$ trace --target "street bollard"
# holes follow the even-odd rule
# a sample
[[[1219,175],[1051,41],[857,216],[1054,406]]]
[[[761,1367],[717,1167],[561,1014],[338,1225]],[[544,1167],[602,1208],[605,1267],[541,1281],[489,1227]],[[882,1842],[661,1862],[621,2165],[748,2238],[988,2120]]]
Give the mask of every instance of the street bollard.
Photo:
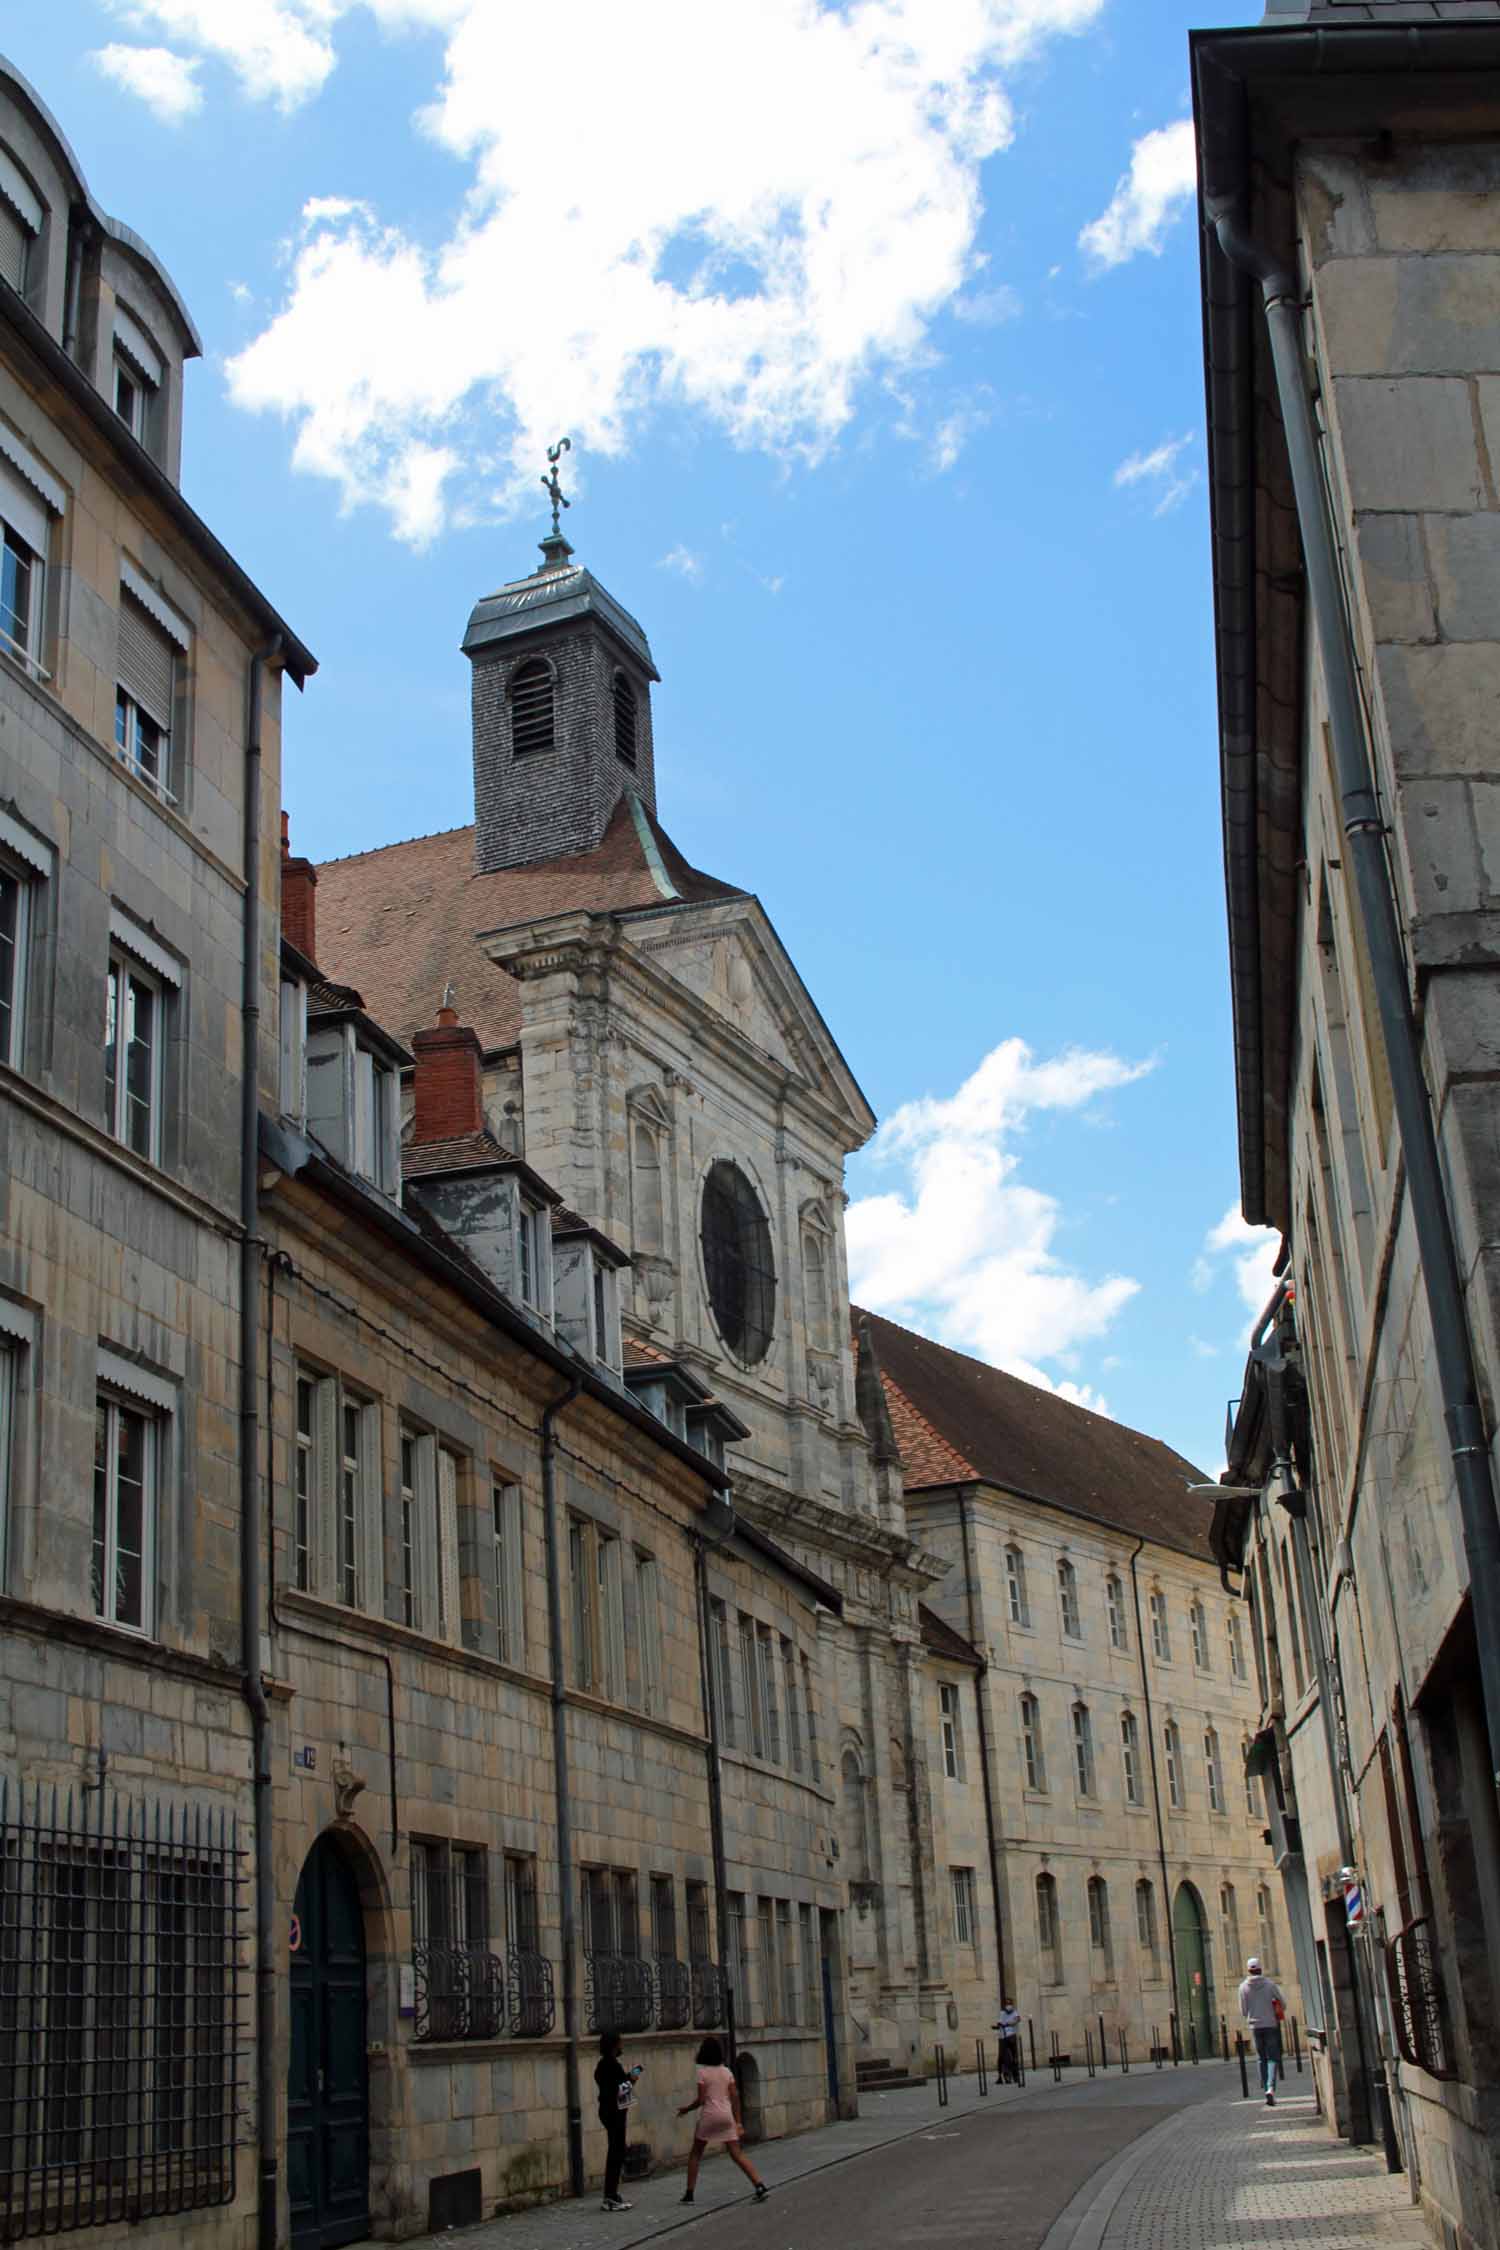
[[[1180,2065],[1181,2057],[1179,2022],[1177,2014],[1174,2010],[1170,2017],[1171,2054],[1174,2069]]]
[[[1229,2039],[1227,2017],[1221,2015],[1220,2021],[1222,2042],[1222,2059],[1227,2062],[1230,2058]]]
[[[940,2107],[948,2106],[948,2089],[945,2050],[942,2043],[935,2046],[935,2072],[937,2084],[938,2103]]]
[[[1051,2049],[1050,2058],[1054,2082],[1060,2084],[1062,2080],[1062,2067],[1058,2036],[1055,2030],[1050,2033]]]
[[[1303,2075],[1302,2050],[1298,2020],[1292,2016],[1291,2021],[1293,2050],[1295,2065],[1298,2075]]]
[[[984,2042],[980,2039],[976,2040],[978,2093],[982,2096],[986,2096],[989,2090],[985,2059]]]
[[[1037,2070],[1035,2032],[1033,2019],[1027,2018],[1027,2030],[1030,2053],[1030,2067],[1033,2073]]]
[[[1099,2058],[1101,2070],[1107,2071],[1108,2065],[1108,2053],[1105,2035],[1104,2019],[1101,2013],[1097,2018],[1099,2037]]]
[[[1160,2034],[1159,2027],[1153,2024],[1151,2028],[1151,2042],[1154,2065],[1157,2070],[1162,2069],[1164,2062],[1164,2052]]]
[[[1191,2062],[1195,2067],[1200,2061],[1198,2034],[1196,2017],[1189,2019],[1189,2035],[1190,2057]]]
[[[1249,2089],[1246,2056],[1246,2044],[1242,2034],[1237,2034],[1235,2044],[1236,2055],[1239,2066],[1242,2099],[1249,2099]]]
[[[1122,2075],[1129,2073],[1128,2051],[1125,2030],[1121,2027],[1118,2031],[1119,2057],[1119,2065]]]
[[[1092,2080],[1095,2075],[1095,2066],[1092,2030],[1086,2027],[1085,2031],[1087,2076]]]

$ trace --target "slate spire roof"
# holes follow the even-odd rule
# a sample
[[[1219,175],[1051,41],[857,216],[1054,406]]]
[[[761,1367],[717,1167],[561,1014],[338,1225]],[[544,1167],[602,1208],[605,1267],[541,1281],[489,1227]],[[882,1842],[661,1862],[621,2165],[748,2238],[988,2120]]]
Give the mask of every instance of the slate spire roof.
[[[1211,1562],[1211,1505],[1187,1487],[1208,1482],[1200,1471],[1162,1442],[882,1318],[854,1308],[855,1333],[875,1346],[908,1493],[955,1484],[982,1483]]]

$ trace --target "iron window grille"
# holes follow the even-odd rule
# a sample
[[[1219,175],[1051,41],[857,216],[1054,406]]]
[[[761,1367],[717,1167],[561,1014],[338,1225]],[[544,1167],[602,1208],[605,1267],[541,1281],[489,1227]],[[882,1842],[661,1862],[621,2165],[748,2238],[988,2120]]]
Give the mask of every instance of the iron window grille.
[[[91,1804],[0,1780],[0,2235],[10,2241],[226,2205],[235,2195],[235,2127],[247,2052],[240,1971],[242,1858],[236,1819],[222,1811],[124,1805],[101,1789]]]
[[[490,1945],[488,1870],[484,1850],[416,1840],[412,1844],[412,1961],[414,1977],[414,2039],[419,2042],[502,2038],[511,2012],[506,1962]]]
[[[1403,2060],[1438,2078],[1454,2078],[1456,2070],[1447,2033],[1443,1990],[1429,1920],[1422,1918],[1406,1926],[1386,1947],[1387,1969],[1397,2047]]]
[[[655,1997],[652,1964],[638,1954],[585,1950],[585,1992],[587,2029],[594,2034],[613,2029],[623,2033],[640,2033],[652,2026]]]
[[[726,2020],[726,1981],[722,1970],[711,1958],[699,1957],[692,1960],[690,1965],[693,2028],[708,2031],[722,2026]]]
[[[745,1364],[757,1364],[769,1349],[774,1327],[776,1279],[769,1226],[749,1180],[736,1164],[724,1159],[711,1165],[702,1191],[701,1244],[709,1300],[720,1332],[728,1348]]]
[[[658,1954],[654,1962],[656,1986],[656,2022],[663,2031],[680,2030],[688,2027],[693,2012],[693,1981],[689,1965],[673,1956]]]

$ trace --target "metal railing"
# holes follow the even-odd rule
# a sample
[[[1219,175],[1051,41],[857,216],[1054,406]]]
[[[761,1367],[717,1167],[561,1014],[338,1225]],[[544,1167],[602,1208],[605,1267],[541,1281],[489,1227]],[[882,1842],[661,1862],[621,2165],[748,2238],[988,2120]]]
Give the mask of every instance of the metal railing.
[[[692,1977],[688,1965],[674,1957],[657,1954],[654,1961],[656,1992],[656,2021],[659,2028],[666,2031],[686,2029],[692,2019],[693,2003]]]
[[[726,1982],[722,1969],[708,1957],[695,1957],[690,1964],[693,2029],[713,2030],[725,2024],[727,2016]]]
[[[584,1952],[586,2027],[592,2033],[615,2030],[625,2033],[639,2033],[649,2028],[653,2019],[654,1983],[651,1963],[640,1955],[588,1950]]]
[[[413,1947],[414,1999],[413,2037],[417,2043],[535,2037],[549,2035],[555,2023],[552,1968],[544,1956],[518,1948],[507,1958],[481,1944],[451,1945],[417,1944]]]
[[[1411,1923],[1386,1944],[1387,1968],[1397,2047],[1404,2060],[1441,2079],[1456,2075],[1447,2033],[1443,1991],[1429,1921],[1424,1917]]]
[[[25,1789],[0,1779],[0,2238],[14,2240],[228,2204],[235,2193],[234,2136],[248,2050],[241,2015],[241,1855],[237,1822],[225,1813],[123,1804],[100,1788],[91,1800]]]

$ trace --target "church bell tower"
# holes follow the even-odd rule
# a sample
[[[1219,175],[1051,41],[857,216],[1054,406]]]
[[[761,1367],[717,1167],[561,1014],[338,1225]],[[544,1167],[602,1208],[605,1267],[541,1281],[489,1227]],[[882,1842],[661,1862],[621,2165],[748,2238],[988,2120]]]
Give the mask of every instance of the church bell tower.
[[[553,474],[542,480],[552,500],[552,531],[540,544],[543,561],[537,570],[481,599],[471,613],[462,646],[471,661],[476,873],[586,853],[597,847],[622,796],[634,793],[654,815],[655,797],[650,687],[659,679],[643,629],[574,557],[559,527],[559,509],[570,505],[561,492],[557,464],[568,440],[548,450]]]

